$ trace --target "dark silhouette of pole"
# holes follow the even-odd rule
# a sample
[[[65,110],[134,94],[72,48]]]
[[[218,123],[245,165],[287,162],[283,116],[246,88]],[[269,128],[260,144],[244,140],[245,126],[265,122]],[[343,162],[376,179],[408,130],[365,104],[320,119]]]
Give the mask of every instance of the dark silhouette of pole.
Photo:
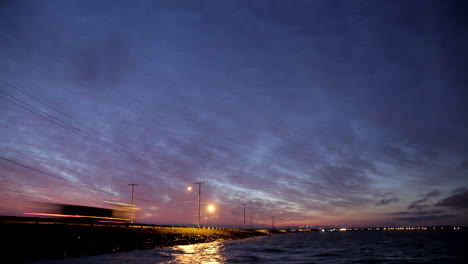
[[[262,229],[264,229],[265,221],[264,223],[263,211],[260,211],[261,225]]]
[[[134,187],[139,184],[137,184],[131,183],[133,184],[129,184],[127,185],[132,186],[132,191],[131,200],[132,204],[131,211],[131,222],[133,225],[134,221],[134,209],[133,211],[134,207]]]
[[[244,224],[243,222],[243,229],[246,229],[246,220],[245,209],[245,205],[246,205],[244,202],[243,207],[244,216],[243,220]]]
[[[274,216],[272,216],[272,230],[274,230],[275,229]]]
[[[233,227],[235,230],[236,226],[236,219],[235,215],[236,217],[236,212],[233,211],[232,213],[233,215],[233,220],[234,224]]]
[[[197,184],[199,185],[198,200],[198,229],[200,229],[200,213],[201,197],[201,184],[203,184],[206,182],[196,182],[193,184]]]
[[[204,222],[204,227],[202,228],[206,229],[206,204],[203,204],[203,208]]]

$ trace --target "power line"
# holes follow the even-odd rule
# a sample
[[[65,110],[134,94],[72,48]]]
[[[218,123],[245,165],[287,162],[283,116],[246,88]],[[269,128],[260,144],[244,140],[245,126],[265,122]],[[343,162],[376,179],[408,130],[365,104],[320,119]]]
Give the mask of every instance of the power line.
[[[0,90],[1,93],[9,97],[1,96],[0,97],[1,98],[31,113],[32,113],[45,120],[55,124],[75,134],[85,138],[103,147],[116,150],[126,155],[134,160],[147,166],[154,167],[154,166],[145,160],[115,146],[112,143],[104,141],[85,131],[67,122],[24,101],[6,92]],[[69,119],[82,125],[88,128],[96,134],[118,144],[123,147],[125,147],[124,145],[112,138],[104,135],[95,129],[63,112],[40,99],[32,95],[12,84],[0,79],[1,82],[8,86],[17,90],[43,105],[44,105],[57,112]],[[32,168],[31,167],[8,160],[9,161],[21,166],[31,169],[37,172],[67,181],[92,190],[108,193],[108,192],[91,187],[67,180],[51,174]],[[155,203],[161,203],[161,201],[156,201],[144,199],[135,199],[141,201]],[[16,102],[9,98],[12,98],[18,102]],[[161,169],[156,167],[154,168]],[[8,159],[2,158],[6,160]],[[113,193],[109,193],[114,195]]]
[[[110,139],[111,142],[104,141],[85,131],[54,116],[47,112],[41,110],[14,96],[3,91],[0,92],[18,101],[19,103],[0,95],[1,98],[10,102],[36,115],[45,120],[53,123],[93,142],[103,147],[113,149],[121,153],[142,164],[159,170],[164,169],[159,166],[150,163],[143,158],[132,154],[111,143],[114,142],[125,148],[125,146],[116,140],[89,126],[85,123],[71,116],[42,100],[12,84],[1,79],[0,82],[18,91],[43,105],[47,106],[54,111],[59,113],[65,117],[88,128],[100,137]],[[152,202],[161,203],[159,202],[142,199],[136,199],[138,200],[148,202]]]
[[[40,99],[12,84],[4,80],[0,79],[0,83],[1,82],[10,87],[26,95],[36,101],[44,105],[66,117],[88,128],[96,134],[103,137],[108,139],[124,148],[128,148],[126,146],[109,136],[105,135],[97,130],[91,127],[85,123],[74,118],[62,111]],[[114,146],[110,143],[100,140],[102,139],[97,138],[90,134],[53,116],[15,97],[3,91],[0,91],[1,92],[39,111],[71,127],[74,129],[78,130],[82,133],[87,135],[110,146],[105,146],[103,147],[113,148],[127,155],[133,159],[145,165],[154,167],[145,160],[119,148]],[[16,105],[23,107],[17,104]],[[102,144],[99,145],[104,146]]]
[[[55,119],[65,124],[65,125],[64,125],[38,113],[21,105],[16,102],[9,99],[5,97],[0,95],[0,99],[1,98],[14,104],[40,117],[41,118],[53,123],[66,129],[69,129],[65,126],[66,125],[74,127],[54,117],[35,107],[28,104],[28,103],[24,102],[21,100],[2,91],[0,91],[1,92],[17,100],[30,107],[35,109],[40,112],[44,113],[46,115],[50,116]],[[98,141],[93,138],[88,137],[87,135],[83,135],[73,130],[69,130],[72,132],[98,144],[104,147],[109,147]],[[160,201],[156,201],[144,199],[140,199],[136,198],[135,200],[147,202],[158,203],[160,203]],[[139,162],[149,166],[152,166],[142,161],[138,160],[138,159],[131,156],[130,157],[134,159],[135,159]],[[86,133],[77,128],[76,128],[74,128],[81,132]],[[40,172],[38,170],[34,169],[33,170]],[[118,149],[116,150],[118,150],[122,152],[122,150]],[[132,154],[125,153],[125,154],[130,155]],[[65,180],[67,179],[63,179],[61,180]]]
[[[26,165],[20,163],[0,156],[0,159],[17,165],[34,171],[54,178],[62,180],[81,187],[100,192],[124,198],[129,198],[126,196],[106,191],[92,187],[73,181],[63,178],[47,172],[42,171]],[[152,200],[142,199],[135,198],[135,200],[153,203],[161,203],[161,201],[156,201]]]
[[[61,180],[68,182],[81,187],[96,191],[114,195],[117,196],[122,196],[120,195],[102,190],[85,185],[81,184],[77,182],[66,179],[47,172],[42,171],[23,164],[17,162],[0,156],[0,160],[1,159],[6,161],[17,165],[31,170],[48,176]]]
[[[106,148],[111,148],[120,152],[127,155],[127,156],[140,163],[147,166],[151,166],[152,165],[143,160],[121,149],[99,139],[88,133],[53,116],[48,113],[41,110],[31,105],[26,102],[11,95],[1,90],[0,92],[26,105],[31,108],[39,112],[36,112],[7,98],[0,95],[0,98],[4,99],[42,118],[57,125],[70,131],[89,140]],[[39,114],[40,111],[43,115]],[[58,121],[54,121],[54,119]]]
[[[57,122],[51,119],[21,105],[5,97],[0,95],[0,99],[1,98],[14,104],[38,116],[41,118],[53,123],[66,129],[70,129],[69,128],[65,126],[66,124],[64,126],[63,121],[62,121],[52,116],[51,117],[58,120],[60,122]],[[97,141],[96,141],[92,138],[88,137],[73,130],[69,130],[72,132],[76,134],[86,138],[89,140],[101,145],[101,146],[108,147]],[[10,95],[9,96],[25,104],[26,105],[43,113],[46,115],[50,116],[50,115],[37,108],[26,103]],[[4,93],[5,92],[1,91],[0,92]],[[58,123],[61,122],[63,123]]]
[[[27,92],[12,84],[1,79],[0,78],[0,82],[1,82],[10,87],[15,89],[20,92],[26,95],[36,101],[48,107],[53,110],[70,119],[86,127],[94,132],[98,134],[101,134],[103,137],[108,139],[116,143],[125,148],[127,146],[125,146],[116,140],[111,137],[102,134],[102,133],[83,122],[80,121],[76,119],[62,111],[54,107],[42,100],[34,96]]]
[[[18,193],[25,194],[30,196],[41,197],[40,195],[34,194],[24,191],[13,190],[0,188],[1,191],[6,191]]]
[[[48,188],[51,186],[40,185],[30,184],[20,183],[5,181],[0,181],[0,184],[5,185],[5,184],[8,185],[14,185],[25,186],[29,186],[43,188]]]
[[[53,199],[51,198],[58,199],[63,199],[63,197],[60,197],[56,195],[52,195],[49,193],[42,194],[31,193],[26,191],[16,190],[6,189],[0,188],[0,191],[10,192],[24,194],[22,195],[37,197],[44,199],[49,199],[47,198]],[[74,197],[69,195],[68,194],[66,198],[70,198],[79,199],[79,197]]]

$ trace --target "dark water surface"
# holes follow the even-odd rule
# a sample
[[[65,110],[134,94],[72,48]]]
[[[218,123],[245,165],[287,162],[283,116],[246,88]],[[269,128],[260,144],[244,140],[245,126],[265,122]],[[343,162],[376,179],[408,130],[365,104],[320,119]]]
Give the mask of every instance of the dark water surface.
[[[199,263],[352,263],[467,263],[467,230],[445,231],[370,231],[348,232],[308,232],[250,238],[242,240],[217,242],[200,244],[179,246],[168,248],[118,253],[64,260],[34,262],[39,263],[71,264],[122,263],[146,264],[151,263],[182,263],[186,264]]]

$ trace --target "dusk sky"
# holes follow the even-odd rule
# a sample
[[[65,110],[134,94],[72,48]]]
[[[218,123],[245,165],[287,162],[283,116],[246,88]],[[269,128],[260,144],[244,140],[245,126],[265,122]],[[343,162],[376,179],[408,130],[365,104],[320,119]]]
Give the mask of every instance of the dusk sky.
[[[468,42],[466,10],[461,1],[278,1],[274,0],[216,1],[132,1],[100,0],[26,1],[2,0],[0,7],[0,215],[21,215],[29,209],[32,202],[64,203],[103,207],[110,206],[105,201],[131,202],[131,183],[135,183],[135,202],[139,209],[135,222],[166,224],[195,224],[197,220],[197,195],[186,188],[202,180],[202,202],[216,205],[216,211],[206,216],[209,224],[233,225],[233,211],[238,225],[243,221],[243,203],[249,222],[271,224],[272,215],[278,223],[347,226],[468,225]]]

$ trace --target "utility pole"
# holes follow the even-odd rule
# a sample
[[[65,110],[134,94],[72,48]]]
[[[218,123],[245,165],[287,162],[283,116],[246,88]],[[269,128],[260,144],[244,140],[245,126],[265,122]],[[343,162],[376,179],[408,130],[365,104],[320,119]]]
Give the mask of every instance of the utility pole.
[[[131,211],[131,222],[133,225],[134,221],[134,187],[139,184],[137,184],[131,183],[133,184],[129,184],[127,185],[132,186],[132,191],[131,200],[132,204]]]
[[[246,222],[245,209],[245,205],[246,205],[244,202],[243,207],[244,215],[243,222],[244,220],[243,229],[246,229]]]
[[[274,220],[274,216],[272,216],[272,230],[276,229],[275,228]]]
[[[202,228],[206,229],[206,204],[203,204],[203,208],[204,222],[204,227]]]
[[[203,184],[206,182],[196,182],[193,184],[197,184],[199,185],[198,200],[198,229],[200,229],[200,214],[201,192],[201,184]]]
[[[264,223],[265,225],[263,215],[263,211],[260,211],[261,225],[262,229],[264,229]]]
[[[235,230],[236,226],[236,212],[234,211],[232,212],[233,216],[233,220],[234,224],[233,227]]]

